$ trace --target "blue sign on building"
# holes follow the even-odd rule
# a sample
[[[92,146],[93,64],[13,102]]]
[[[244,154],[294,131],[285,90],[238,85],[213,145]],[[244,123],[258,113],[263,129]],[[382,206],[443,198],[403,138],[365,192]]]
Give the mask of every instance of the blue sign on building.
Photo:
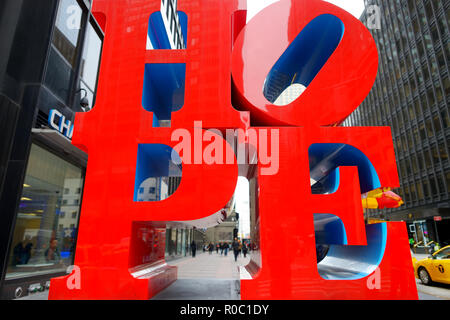
[[[51,109],[49,114],[48,121],[49,126],[54,129],[58,131],[65,136],[70,139],[72,139],[74,126],[70,120],[66,120],[65,116],[62,113],[55,109]]]

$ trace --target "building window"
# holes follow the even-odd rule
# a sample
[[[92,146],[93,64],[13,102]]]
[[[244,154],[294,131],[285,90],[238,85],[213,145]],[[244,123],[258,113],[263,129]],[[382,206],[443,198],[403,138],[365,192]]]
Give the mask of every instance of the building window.
[[[443,164],[444,163],[448,162],[448,150],[444,142],[441,142],[439,145],[439,156]]]
[[[427,138],[425,131],[425,127],[423,123],[422,122],[419,126],[420,137],[422,142],[425,142]]]
[[[429,182],[430,181],[431,194],[432,196],[436,196],[438,194],[436,184],[436,178],[435,180],[434,176],[430,176]]]
[[[441,113],[441,117],[443,125],[444,128],[446,129],[450,127],[450,121],[446,110],[443,110]]]
[[[67,186],[81,187],[83,183],[83,176],[82,169],[66,161],[36,144],[32,144],[24,183],[30,186],[23,189],[22,197],[24,200],[20,202],[18,215],[11,244],[6,279],[14,279],[46,273],[63,272],[73,263],[74,243],[76,225],[70,225],[64,220],[65,214],[64,206],[59,205],[62,203],[63,192]]]
[[[445,191],[445,186],[443,178],[442,179],[441,174],[437,174],[436,177],[437,182],[440,195],[441,194],[445,194],[446,190]]]
[[[418,169],[417,160],[415,157],[412,157],[411,162],[412,162],[412,166],[414,174],[417,174],[418,173]]]
[[[417,196],[418,200],[423,200],[424,198],[424,196],[421,184],[419,183],[416,184]]]
[[[87,109],[91,109],[94,103],[97,84],[97,80],[103,37],[101,30],[97,26],[94,18],[90,14],[88,9],[84,5],[80,6],[77,0],[61,0],[59,6],[49,55],[47,68],[45,76],[45,84],[63,103],[80,111],[79,103],[81,98],[85,96],[89,100],[90,104]],[[73,94],[79,89],[84,89],[81,94]],[[80,72],[80,79],[77,77],[78,65]],[[84,43],[83,53],[80,51]],[[85,107],[82,111],[87,111]]]
[[[81,37],[83,11],[76,0],[61,0],[58,11],[52,42],[58,51],[73,68],[76,62],[79,48],[79,41]]]
[[[442,130],[442,129],[439,117],[439,115],[435,115],[433,118],[433,123],[437,134],[438,133]]]
[[[426,180],[424,180],[423,183],[423,189],[425,198],[429,198],[430,196],[429,186],[429,182]]]
[[[418,164],[420,171],[424,170],[425,166],[424,168],[424,163],[422,158],[421,155],[419,155],[417,156]]]
[[[429,170],[432,166],[432,163],[430,157],[429,150],[427,149],[425,149],[423,155],[424,153],[425,162],[427,170],[428,168]]]
[[[60,0],[59,6],[55,25],[53,35],[45,78],[45,84],[53,93],[67,105],[69,104],[71,97],[71,88],[72,82],[75,77],[75,71],[80,52],[81,38],[82,40],[83,21],[88,9],[83,10],[76,0]]]
[[[447,188],[450,188],[450,170],[448,170],[447,172],[446,170],[445,177],[446,175],[446,180]]]
[[[82,54],[80,77],[80,88],[87,90],[87,97],[90,103],[88,110],[92,108],[95,102],[95,94],[97,87],[98,72],[99,72],[101,54],[102,50],[102,37],[99,30],[94,27],[94,22],[91,20],[88,26],[83,55]]]
[[[434,133],[431,120],[429,119],[427,120],[426,121],[426,125],[428,136],[429,137],[433,137],[434,135]]]
[[[430,21],[433,19],[433,12],[431,2],[430,0],[428,3],[427,2],[425,6],[426,14],[429,22]]]

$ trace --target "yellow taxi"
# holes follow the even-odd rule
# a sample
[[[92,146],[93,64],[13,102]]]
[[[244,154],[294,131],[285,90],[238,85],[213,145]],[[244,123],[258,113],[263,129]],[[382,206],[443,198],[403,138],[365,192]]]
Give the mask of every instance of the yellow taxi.
[[[438,282],[448,284],[450,284],[450,245],[445,247],[444,247],[431,255],[428,258],[417,261],[417,260],[413,258],[414,270],[416,278],[420,279],[423,284],[428,285],[432,284],[434,282]]]

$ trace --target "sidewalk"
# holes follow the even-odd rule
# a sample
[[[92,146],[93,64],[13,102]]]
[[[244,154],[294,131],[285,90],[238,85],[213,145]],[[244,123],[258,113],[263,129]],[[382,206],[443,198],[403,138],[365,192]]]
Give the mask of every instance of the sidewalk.
[[[225,279],[229,280],[234,279],[240,280],[238,266],[244,266],[250,262],[249,254],[245,259],[243,255],[239,255],[237,260],[235,263],[233,253],[228,252],[227,256],[214,252],[212,254],[199,252],[194,259],[191,256],[167,262],[169,265],[178,266],[178,279],[191,279],[195,278],[210,279]]]
[[[227,256],[221,255],[214,252],[212,254],[200,252],[195,258],[189,257],[168,262],[168,264],[178,267],[178,280],[153,298],[152,300],[240,300],[240,279],[239,266],[244,266],[250,262],[249,254],[245,259],[241,254],[235,263],[233,253],[229,252]]]

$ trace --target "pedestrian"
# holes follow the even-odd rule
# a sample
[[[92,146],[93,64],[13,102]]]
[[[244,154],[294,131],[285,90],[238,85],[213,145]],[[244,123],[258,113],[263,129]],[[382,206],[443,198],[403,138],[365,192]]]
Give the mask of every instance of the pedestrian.
[[[239,254],[240,248],[239,250],[240,243],[239,243],[237,238],[235,238],[232,244],[232,247],[234,255],[235,261],[237,261],[237,258]]]
[[[209,246],[208,250],[209,248],[209,254],[211,255],[214,249],[214,247],[213,243],[210,243]]]
[[[229,245],[228,242],[226,242],[223,244],[224,250],[224,254],[226,257],[229,249]]]
[[[216,252],[218,255],[219,249],[219,243],[217,243],[216,246]]]
[[[244,258],[246,258],[246,255],[248,251],[248,248],[246,244],[244,242],[242,249],[242,253],[243,251]]]
[[[224,248],[224,244],[222,241],[220,244],[220,254],[223,255]]]
[[[195,258],[197,246],[194,240],[191,243],[190,248],[191,246],[192,257]]]
[[[435,243],[433,242],[431,242],[430,246],[429,253],[432,254],[435,252]]]

